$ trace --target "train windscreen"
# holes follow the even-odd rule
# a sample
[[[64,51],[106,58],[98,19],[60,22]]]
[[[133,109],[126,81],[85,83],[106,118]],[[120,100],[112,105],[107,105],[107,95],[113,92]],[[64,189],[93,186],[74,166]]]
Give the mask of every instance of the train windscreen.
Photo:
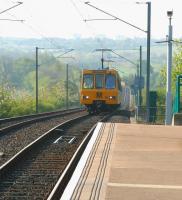
[[[93,83],[93,75],[91,74],[84,74],[83,79],[83,88],[88,89],[92,89],[94,84]]]
[[[115,75],[111,74],[107,74],[109,75],[106,75],[106,84],[105,85],[106,89],[114,89],[116,86],[116,79]]]
[[[96,81],[95,86],[97,89],[105,87],[104,86],[104,74],[97,74],[95,75],[95,79]]]

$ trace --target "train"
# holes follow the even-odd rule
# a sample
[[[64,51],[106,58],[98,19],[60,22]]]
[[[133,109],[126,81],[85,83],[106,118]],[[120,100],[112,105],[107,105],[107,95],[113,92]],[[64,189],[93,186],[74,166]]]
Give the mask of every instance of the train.
[[[86,106],[86,107],[89,113],[93,113],[98,112],[105,110],[111,110],[115,109],[120,106],[123,105],[125,99],[126,99],[125,95],[125,91],[128,91],[117,70],[113,69],[101,69],[97,70],[83,69],[82,72],[81,82],[80,95],[80,104]]]

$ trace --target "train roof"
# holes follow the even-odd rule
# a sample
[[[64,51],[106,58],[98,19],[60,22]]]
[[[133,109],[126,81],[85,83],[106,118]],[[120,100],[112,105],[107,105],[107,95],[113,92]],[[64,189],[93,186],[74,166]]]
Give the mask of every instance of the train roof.
[[[118,71],[114,69],[99,69],[95,70],[87,69],[83,69],[82,72],[85,73],[110,73],[108,72],[114,73],[118,73]]]

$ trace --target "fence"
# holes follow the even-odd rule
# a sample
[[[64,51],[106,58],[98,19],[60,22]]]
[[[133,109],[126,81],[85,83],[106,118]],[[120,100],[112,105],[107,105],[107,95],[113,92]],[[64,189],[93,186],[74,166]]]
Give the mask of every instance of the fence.
[[[147,117],[147,111],[146,106],[137,106],[136,109],[135,116],[138,123],[142,123],[157,124],[165,124],[165,112],[166,106],[164,105],[165,106],[149,107],[150,111],[150,113],[149,122],[146,121]]]

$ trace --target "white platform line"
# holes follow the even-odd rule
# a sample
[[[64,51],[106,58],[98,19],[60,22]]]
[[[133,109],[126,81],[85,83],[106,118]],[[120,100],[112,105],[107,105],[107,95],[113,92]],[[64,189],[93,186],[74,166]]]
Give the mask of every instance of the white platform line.
[[[135,188],[144,188],[159,189],[171,189],[182,190],[182,186],[178,185],[160,185],[144,184],[133,184],[117,183],[111,183],[111,182],[106,185],[110,186],[115,187],[120,187]]]
[[[100,121],[97,125],[96,129],[95,129],[93,134],[83,154],[73,174],[70,181],[69,182],[63,193],[61,200],[71,200],[71,197],[73,193],[74,189],[76,186],[78,182],[85,165],[93,146],[97,138],[99,132],[102,125],[102,124]]]

